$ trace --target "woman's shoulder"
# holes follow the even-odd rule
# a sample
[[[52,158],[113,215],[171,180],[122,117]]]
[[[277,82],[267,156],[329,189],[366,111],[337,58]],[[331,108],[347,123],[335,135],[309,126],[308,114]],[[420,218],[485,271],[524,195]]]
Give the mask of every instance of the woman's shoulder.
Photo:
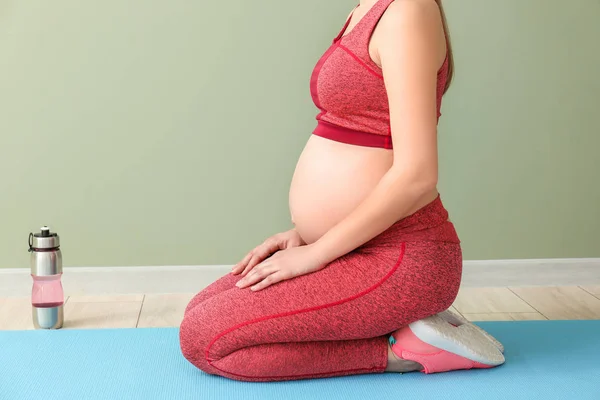
[[[427,48],[429,52],[445,56],[446,48],[445,36],[441,11],[435,0],[394,0],[382,16],[377,27],[378,32],[376,42],[379,52],[386,51],[396,53],[400,47],[411,51],[417,48]],[[432,43],[438,43],[440,46],[432,46]]]
[[[379,23],[383,28],[394,29],[399,29],[403,26],[418,26],[422,28],[431,27],[439,27],[442,23],[440,10],[436,0],[394,0],[389,6],[383,14]]]

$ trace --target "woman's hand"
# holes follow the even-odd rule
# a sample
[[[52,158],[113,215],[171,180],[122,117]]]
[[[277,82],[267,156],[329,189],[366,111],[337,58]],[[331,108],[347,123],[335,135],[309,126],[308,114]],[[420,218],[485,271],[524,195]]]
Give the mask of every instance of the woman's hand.
[[[257,265],[278,251],[306,245],[295,229],[293,229],[288,231],[277,234],[267,239],[260,245],[255,248],[246,255],[243,260],[235,265],[232,270],[232,274],[236,275],[240,273],[244,276]]]
[[[303,245],[305,246],[291,248],[280,251],[258,265],[246,276],[235,285],[242,289],[251,286],[251,290],[257,291],[284,280],[290,279],[317,271],[325,267],[326,264],[320,260],[314,246],[310,245]]]

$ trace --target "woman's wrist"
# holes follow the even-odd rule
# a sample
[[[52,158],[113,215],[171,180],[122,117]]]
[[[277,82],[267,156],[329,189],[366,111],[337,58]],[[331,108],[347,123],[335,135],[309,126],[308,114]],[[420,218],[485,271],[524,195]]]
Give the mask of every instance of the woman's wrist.
[[[328,264],[341,256],[332,250],[323,240],[320,239],[308,245],[313,253],[315,258],[319,264],[324,266]]]

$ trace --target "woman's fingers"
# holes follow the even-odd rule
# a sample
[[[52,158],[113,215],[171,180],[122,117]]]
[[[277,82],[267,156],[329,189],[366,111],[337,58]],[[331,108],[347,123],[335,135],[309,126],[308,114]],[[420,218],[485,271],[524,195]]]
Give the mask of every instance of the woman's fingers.
[[[252,257],[253,255],[253,251],[251,251],[238,263],[233,267],[232,272],[233,275],[236,275],[243,271]]]
[[[261,245],[256,248],[253,252],[253,255],[245,267],[242,273],[242,276],[246,276],[246,274],[256,266],[265,260],[274,253],[280,249],[280,243],[275,240],[271,239],[266,241]]]
[[[274,272],[277,271],[277,267],[268,262],[259,265],[256,267],[236,284],[239,288],[245,288],[249,286],[253,285],[260,281],[264,279]]]
[[[267,258],[267,256],[263,255],[263,252],[260,253],[254,252],[254,254],[246,266],[241,274],[241,276],[246,276],[254,267]]]
[[[252,291],[258,291],[270,286],[276,283],[280,282],[284,280],[284,278],[280,271],[276,271],[263,279],[253,286],[251,288]]]

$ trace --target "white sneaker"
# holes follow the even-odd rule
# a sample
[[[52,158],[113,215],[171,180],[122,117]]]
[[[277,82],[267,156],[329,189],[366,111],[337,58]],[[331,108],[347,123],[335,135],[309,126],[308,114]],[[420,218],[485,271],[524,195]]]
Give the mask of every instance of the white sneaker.
[[[504,348],[502,344],[495,338],[490,334],[478,326],[470,322],[460,315],[451,311],[452,310],[447,310],[438,314],[436,314],[446,321],[454,326],[469,325],[476,329],[495,345],[500,351],[500,352],[504,353]]]

